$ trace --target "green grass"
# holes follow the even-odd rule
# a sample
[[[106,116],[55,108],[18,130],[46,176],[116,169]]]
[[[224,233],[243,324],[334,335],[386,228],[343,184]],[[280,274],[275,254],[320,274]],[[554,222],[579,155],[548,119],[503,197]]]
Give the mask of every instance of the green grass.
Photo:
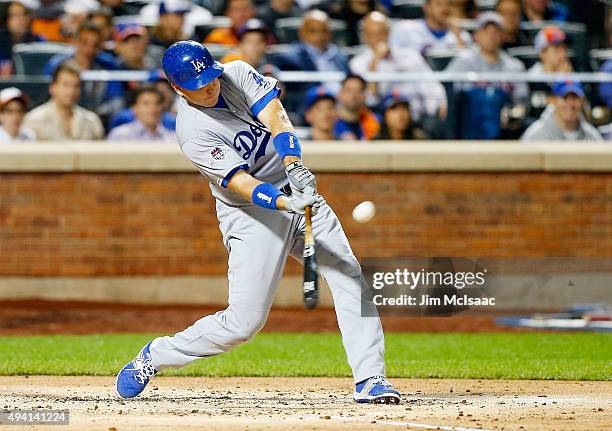
[[[514,379],[605,380],[612,380],[612,335],[587,333],[564,334],[522,333],[477,334],[386,334],[387,373],[391,377]],[[163,375],[202,376],[351,376],[339,335],[333,334],[284,334],[262,333],[250,342],[222,355],[199,360],[180,370],[166,370]],[[71,336],[67,335],[45,336],[0,337],[0,375],[112,375],[155,335],[137,334]]]

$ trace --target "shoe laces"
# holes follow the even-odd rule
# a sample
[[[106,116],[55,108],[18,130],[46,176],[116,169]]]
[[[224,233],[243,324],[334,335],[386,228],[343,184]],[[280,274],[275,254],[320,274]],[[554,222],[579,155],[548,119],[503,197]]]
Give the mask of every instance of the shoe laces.
[[[362,388],[362,392],[369,393],[372,388],[379,384],[387,387],[393,389],[393,387],[389,381],[387,380],[385,376],[379,376],[374,376],[369,379],[368,380],[365,384],[363,390]]]
[[[134,365],[136,372],[134,375],[135,380],[142,385],[152,377],[156,372],[155,368],[153,367],[151,359],[144,352],[140,352],[142,353],[134,361]]]

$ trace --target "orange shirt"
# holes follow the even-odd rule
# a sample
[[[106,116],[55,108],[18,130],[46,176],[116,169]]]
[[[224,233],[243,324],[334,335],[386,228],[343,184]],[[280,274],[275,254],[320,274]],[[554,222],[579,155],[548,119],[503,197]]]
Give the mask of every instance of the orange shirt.
[[[370,110],[366,108],[362,112],[360,116],[360,124],[364,134],[364,139],[370,140],[377,136],[380,130],[380,123],[378,118],[375,113]]]
[[[232,51],[221,58],[220,62],[222,63],[226,63],[237,60],[243,60],[244,62],[244,58],[242,54],[238,51]]]
[[[45,19],[35,18],[32,22],[32,33],[36,34],[41,36],[48,41],[53,42],[67,42],[66,37],[61,33],[61,29],[62,25],[60,19],[58,18],[50,20]]]
[[[239,42],[232,28],[216,28],[205,38],[204,43],[211,43],[222,44],[232,46],[236,46]]]

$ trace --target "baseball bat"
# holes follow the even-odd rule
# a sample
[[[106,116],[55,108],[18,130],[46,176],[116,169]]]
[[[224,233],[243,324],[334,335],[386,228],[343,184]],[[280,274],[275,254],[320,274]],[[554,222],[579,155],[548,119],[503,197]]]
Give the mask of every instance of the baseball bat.
[[[312,228],[312,207],[305,207],[305,225],[304,248],[303,256],[304,274],[303,293],[304,291],[304,304],[307,309],[313,309],[317,307],[319,301],[318,278],[318,266],[316,258],[314,240]]]

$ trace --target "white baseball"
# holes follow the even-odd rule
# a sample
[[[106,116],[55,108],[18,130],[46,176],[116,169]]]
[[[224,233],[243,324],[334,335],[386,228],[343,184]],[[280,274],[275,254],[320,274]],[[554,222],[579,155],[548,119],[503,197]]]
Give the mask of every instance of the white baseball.
[[[376,212],[375,204],[371,201],[364,201],[355,207],[352,212],[352,216],[355,221],[359,223],[365,223],[371,220],[375,216]]]

